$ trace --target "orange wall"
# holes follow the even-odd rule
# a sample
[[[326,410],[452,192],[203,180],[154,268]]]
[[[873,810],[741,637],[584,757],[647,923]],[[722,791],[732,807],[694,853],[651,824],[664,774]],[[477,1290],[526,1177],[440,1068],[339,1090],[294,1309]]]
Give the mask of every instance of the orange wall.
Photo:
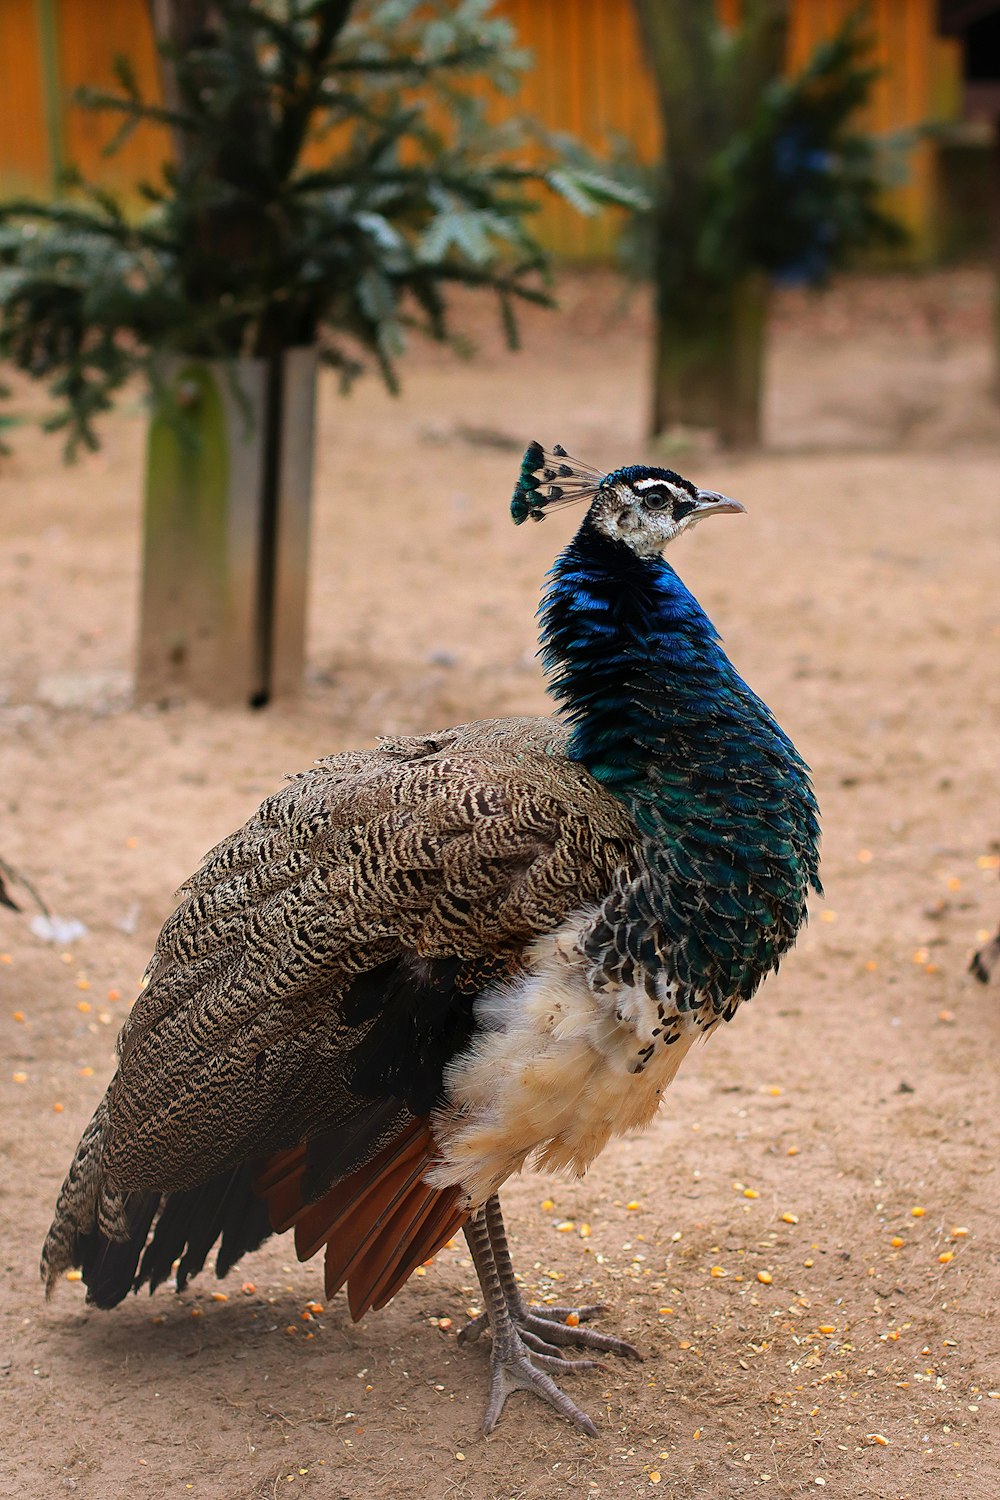
[[[497,9],[512,20],[521,43],[533,52],[535,63],[515,101],[498,103],[498,117],[508,110],[535,117],[550,128],[568,130],[601,152],[615,134],[632,142],[644,158],[653,159],[659,147],[659,128],[651,81],[644,68],[631,0],[498,0]],[[146,96],[158,94],[157,68],[145,0],[55,0],[65,156],[89,178],[126,191],[144,178],[155,178],[164,150],[162,134],[145,126],[111,160],[100,155],[116,123],[69,106],[73,90],[84,83],[99,87],[113,84],[112,59],[117,52],[128,56]],[[874,90],[869,122],[876,130],[896,130],[929,119],[954,118],[958,99],[958,44],[934,37],[935,0],[870,0],[877,61],[885,70]],[[46,131],[35,0],[0,0],[0,193],[50,190],[51,170]],[[547,245],[579,260],[608,255],[617,231],[613,214],[587,221],[558,201],[544,203],[535,224]],[[922,142],[911,155],[909,181],[893,194],[893,208],[905,218],[921,246],[930,235],[934,193],[934,149]],[[791,62],[796,65],[855,8],[856,0],[792,0]],[[719,0],[720,11],[728,21],[738,12],[740,0]]]
[[[159,98],[158,62],[145,0],[57,0],[58,52],[61,85],[67,105],[78,88],[84,86],[121,92],[112,68],[116,54],[128,57],[144,97]],[[86,178],[120,187],[157,177],[166,149],[165,136],[150,126],[141,126],[110,159],[101,155],[122,119],[110,113],[99,113],[69,106],[64,115],[64,152],[67,161],[78,166]]]
[[[6,196],[47,187],[49,180],[49,154],[44,122],[40,46],[36,29],[34,0],[0,0],[0,193]]]

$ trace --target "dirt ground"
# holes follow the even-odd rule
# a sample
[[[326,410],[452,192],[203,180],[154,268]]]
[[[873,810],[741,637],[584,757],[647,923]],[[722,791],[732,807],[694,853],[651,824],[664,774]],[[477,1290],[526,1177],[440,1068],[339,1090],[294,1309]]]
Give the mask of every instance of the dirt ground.
[[[79,1282],[42,1301],[37,1255],[73,1147],[113,1069],[113,1042],[177,884],[290,770],[386,731],[430,729],[475,716],[546,711],[532,618],[542,574],[577,522],[571,511],[515,531],[506,508],[521,448],[535,436],[605,467],[654,455],[643,439],[648,312],[606,276],[568,278],[562,314],[529,317],[521,355],[504,353],[486,313],[470,307],[482,353],[468,365],[439,350],[415,350],[399,402],[367,382],[347,403],[323,388],[307,691],[255,715],[185,706],[163,712],[131,706],[129,679],[136,629],[142,412],[137,398],[106,424],[104,451],[64,470],[57,442],[18,428],[15,457],[2,461],[4,648],[0,672],[0,853],[33,881],[54,911],[88,928],[71,946],[42,942],[23,916],[0,908],[0,1265],[0,1460],[5,1495],[241,1500],[283,1495],[500,1500],[572,1496],[795,1497],[986,1500],[1000,1491],[996,1264],[1000,983],[984,988],[966,974],[971,948],[1000,915],[997,791],[1000,628],[999,417],[988,396],[989,277],[972,269],[928,278],[856,279],[819,302],[789,293],[775,310],[765,452],[746,459],[697,451],[671,460],[696,479],[741,498],[750,514],[698,529],[671,558],[722,629],[731,655],[813,764],[824,817],[826,898],[781,974],[684,1068],[652,1130],[611,1146],[582,1183],[527,1176],[504,1192],[517,1265],[535,1299],[607,1301],[605,1324],[636,1342],[647,1360],[581,1375],[571,1389],[600,1426],[592,1442],[526,1396],[514,1396],[495,1435],[482,1439],[486,1344],[459,1348],[454,1333],[477,1294],[464,1241],[445,1251],[382,1312],[352,1326],[342,1300],[310,1315],[323,1276],[275,1238],[222,1284],[205,1275],[180,1297],[165,1289],[106,1314],[87,1310]]]

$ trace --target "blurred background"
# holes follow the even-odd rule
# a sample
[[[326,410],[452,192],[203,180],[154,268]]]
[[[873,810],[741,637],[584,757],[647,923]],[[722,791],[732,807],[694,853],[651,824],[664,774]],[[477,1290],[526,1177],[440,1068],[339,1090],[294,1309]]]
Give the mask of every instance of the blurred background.
[[[860,118],[869,129],[886,133],[934,124],[934,137],[914,144],[905,181],[891,192],[893,207],[913,235],[903,258],[912,263],[939,263],[989,250],[997,100],[997,7],[977,0],[874,0],[866,11],[873,63],[881,70]],[[157,176],[166,144],[151,133],[135,138],[109,160],[101,155],[111,133],[107,122],[71,106],[74,91],[83,86],[110,87],[115,53],[127,55],[145,92],[157,95],[160,85],[153,24],[147,0],[105,0],[95,25],[95,6],[86,0],[6,0],[0,19],[5,107],[0,122],[0,177],[6,194],[55,192],[65,163],[75,162],[84,177],[130,194],[140,180]],[[662,143],[653,80],[645,58],[632,0],[500,0],[491,10],[512,22],[519,43],[533,54],[518,95],[497,105],[498,113],[530,114],[553,129],[571,132],[600,153],[612,132],[631,144],[642,161],[654,160]],[[574,263],[612,258],[619,228],[612,216],[583,220],[560,202],[544,201],[540,229],[548,246]],[[788,68],[796,69],[859,8],[850,0],[789,0]],[[719,0],[718,19],[732,27],[741,16],[740,0]]]

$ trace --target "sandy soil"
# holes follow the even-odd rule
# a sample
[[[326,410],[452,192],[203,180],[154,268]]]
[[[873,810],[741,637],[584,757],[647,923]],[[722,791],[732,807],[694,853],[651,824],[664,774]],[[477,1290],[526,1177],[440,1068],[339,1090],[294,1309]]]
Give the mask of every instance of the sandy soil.
[[[607,1300],[607,1323],[643,1348],[647,1362],[583,1375],[571,1387],[601,1428],[591,1442],[525,1396],[514,1397],[495,1436],[481,1439],[486,1347],[458,1348],[454,1333],[476,1293],[464,1243],[446,1251],[382,1313],[353,1327],[340,1300],[310,1317],[322,1274],[276,1239],[222,1284],[204,1276],[186,1294],[135,1298],[110,1315],[86,1310],[79,1283],[43,1303],[35,1265],[55,1194],[79,1134],[113,1069],[113,1042],[177,883],[287,772],[384,731],[438,727],[470,716],[545,710],[531,618],[542,573],[575,523],[571,513],[515,532],[505,510],[520,450],[535,435],[605,466],[641,457],[648,314],[605,277],[570,279],[562,315],[529,318],[522,355],[507,355],[480,310],[481,357],[465,366],[438,350],[415,351],[401,402],[365,384],[348,403],[323,389],[308,687],[301,699],[252,715],[188,706],[157,713],[130,706],[128,684],[136,627],[141,408],[135,400],[107,423],[105,450],[66,471],[52,442],[22,428],[3,467],[0,851],[88,933],[67,948],[40,941],[23,917],[0,908],[0,1128],[3,1274],[0,1295],[0,1459],[6,1495],[242,1500],[280,1495],[404,1497],[729,1496],[987,1500],[1000,1490],[996,1333],[997,991],[966,976],[970,948],[998,916],[996,770],[1000,634],[997,415],[988,398],[988,278],[972,271],[925,279],[850,282],[821,303],[786,296],[775,311],[766,452],[747,458],[693,453],[677,465],[746,502],[750,515],[699,529],[674,560],[724,632],[731,654],[813,763],[824,813],[827,898],[782,974],[684,1069],[652,1131],[612,1146],[581,1184],[527,1176],[505,1192],[517,1263],[536,1299]]]

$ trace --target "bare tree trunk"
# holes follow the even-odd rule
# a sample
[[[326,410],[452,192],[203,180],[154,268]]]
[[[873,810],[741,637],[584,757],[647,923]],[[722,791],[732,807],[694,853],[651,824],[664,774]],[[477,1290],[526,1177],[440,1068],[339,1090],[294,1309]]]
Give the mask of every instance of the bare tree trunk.
[[[658,308],[651,427],[655,435],[675,426],[711,429],[724,447],[752,447],[760,443],[766,322],[769,299],[767,277],[761,272],[749,273],[724,291],[709,285],[701,288],[692,280],[689,305],[678,309],[672,298]]]
[[[746,0],[743,23],[747,36],[744,62],[735,79],[720,82],[714,60],[713,34],[717,24],[714,0],[634,0],[660,104],[665,146],[656,213],[656,319],[651,430],[654,435],[676,425],[713,428],[725,445],[755,445],[760,439],[763,357],[767,304],[767,279],[753,270],[727,286],[705,274],[698,251],[706,184],[714,157],[749,119],[763,86],[781,70],[785,55],[790,0]]]
[[[252,358],[234,359],[230,368],[195,351],[170,363],[167,386],[153,406],[147,462],[143,571],[137,696],[159,702],[192,695],[218,703],[266,704],[273,696],[298,691],[303,672],[317,358],[314,348],[289,349],[279,326],[263,317]],[[214,0],[148,0],[153,28],[160,48],[164,103],[176,113],[184,106],[170,58],[217,36],[222,24]],[[219,259],[237,259],[252,265],[269,226],[228,205],[223,211],[204,208],[190,218],[189,231],[203,251],[193,259],[204,268]],[[266,102],[243,98],[234,102],[231,126],[241,137],[267,139]],[[172,132],[176,167],[228,176],[224,146],[207,164],[192,157],[189,133],[177,127]],[[218,293],[209,273],[186,288],[191,301],[212,301]],[[226,38],[237,60],[240,47],[253,43],[234,27]],[[175,401],[184,406],[183,432],[170,408]],[[326,27],[344,23],[339,11]]]

